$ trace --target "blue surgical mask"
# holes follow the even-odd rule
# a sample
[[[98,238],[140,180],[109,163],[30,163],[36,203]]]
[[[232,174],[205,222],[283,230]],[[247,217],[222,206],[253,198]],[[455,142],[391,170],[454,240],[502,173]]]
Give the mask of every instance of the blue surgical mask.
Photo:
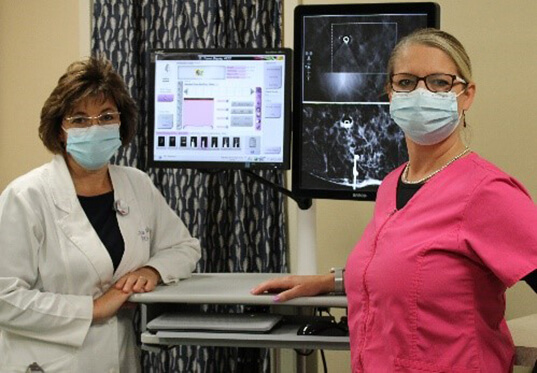
[[[453,133],[457,126],[461,117],[458,112],[457,95],[453,92],[440,92],[434,93],[424,89],[420,88],[410,92],[393,92],[390,108],[390,115],[395,122],[411,140],[422,145],[431,145],[436,144],[444,140]]]
[[[68,136],[66,150],[74,159],[79,165],[88,170],[94,170],[99,169],[106,165],[121,145],[119,124],[110,124],[108,125],[95,125],[85,128],[74,128],[64,129]]]

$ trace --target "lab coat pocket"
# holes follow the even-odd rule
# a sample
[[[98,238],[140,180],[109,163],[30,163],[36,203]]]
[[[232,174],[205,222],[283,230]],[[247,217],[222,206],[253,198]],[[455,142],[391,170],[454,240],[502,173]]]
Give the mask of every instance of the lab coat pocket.
[[[35,363],[40,367],[43,372],[48,373],[70,373],[76,371],[75,360],[74,355],[69,354],[53,360],[38,362],[40,361],[31,362],[20,365],[14,365],[12,364],[4,367],[0,367],[0,373],[23,373],[30,372],[30,370],[28,370],[29,366]],[[31,372],[35,372],[33,371],[39,372],[39,370],[31,370]]]
[[[464,368],[460,367],[447,367],[428,362],[398,358],[395,358],[395,367],[394,372],[397,373],[479,373],[479,369]]]
[[[13,336],[1,350],[5,355],[0,357],[0,373],[17,373],[21,372],[25,373],[31,364],[36,363],[45,373],[68,373],[77,371],[76,360],[77,348],[48,342],[25,339],[24,337]]]

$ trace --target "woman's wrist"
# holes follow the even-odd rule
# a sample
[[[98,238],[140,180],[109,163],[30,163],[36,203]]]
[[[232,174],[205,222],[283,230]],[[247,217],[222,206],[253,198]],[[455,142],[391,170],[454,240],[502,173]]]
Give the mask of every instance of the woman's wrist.
[[[128,298],[131,294],[126,294],[121,291],[111,287],[103,294],[99,297],[93,300],[93,312],[92,314],[94,323],[102,322],[115,315],[117,311],[121,306]]]
[[[333,273],[330,273],[326,274],[318,275],[319,281],[317,282],[318,284],[318,294],[324,294],[333,293],[334,291],[334,275]]]

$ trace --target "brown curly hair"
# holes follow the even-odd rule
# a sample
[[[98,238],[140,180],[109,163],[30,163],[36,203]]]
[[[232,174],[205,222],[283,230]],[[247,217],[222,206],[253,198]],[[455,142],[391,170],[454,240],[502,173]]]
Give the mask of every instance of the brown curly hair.
[[[117,105],[121,120],[120,133],[123,146],[128,145],[134,136],[136,131],[138,120],[138,109],[128,90],[124,81],[114,69],[110,61],[101,57],[91,57],[72,63],[67,69],[66,73],[61,76],[57,85],[45,102],[41,112],[41,119],[39,129],[39,136],[46,148],[56,155],[64,152],[64,145],[61,140],[62,122],[65,116],[69,114],[78,103],[88,98],[99,98],[103,100],[112,99]]]

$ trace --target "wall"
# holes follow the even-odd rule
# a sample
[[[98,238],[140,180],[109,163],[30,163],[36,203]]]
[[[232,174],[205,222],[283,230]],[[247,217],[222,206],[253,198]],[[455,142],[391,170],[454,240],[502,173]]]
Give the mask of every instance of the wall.
[[[537,106],[535,102],[537,95],[537,38],[537,24],[535,17],[537,13],[537,0],[522,0],[507,2],[484,0],[438,0],[441,10],[441,28],[457,36],[465,46],[473,62],[474,76],[477,86],[476,100],[467,115],[470,131],[470,145],[472,149],[521,181],[528,189],[533,198],[537,200],[537,174],[535,165],[537,161]],[[343,201],[317,200],[315,204],[317,232],[317,262],[318,272],[325,273],[333,266],[342,266],[361,234],[372,213],[372,203]],[[537,297],[525,283],[519,283],[507,292],[507,317],[512,318],[537,312]],[[293,9],[298,4],[326,4],[332,2],[309,0],[297,1],[285,0],[284,15],[284,46],[293,47]],[[297,211],[295,202],[289,202],[289,214],[291,245],[291,270],[296,272],[297,232]],[[348,372],[348,354],[343,352],[329,352],[327,356],[329,371]],[[339,0],[332,3],[365,3],[366,1],[351,1]],[[394,2],[377,0],[371,2]]]
[[[41,107],[69,63],[89,53],[89,0],[74,1],[70,0],[26,0],[22,1],[0,0],[0,82],[0,179],[0,190],[3,190],[12,179],[48,161],[52,155],[44,148],[38,136],[37,129],[39,124]],[[81,23],[87,26],[80,30]]]

